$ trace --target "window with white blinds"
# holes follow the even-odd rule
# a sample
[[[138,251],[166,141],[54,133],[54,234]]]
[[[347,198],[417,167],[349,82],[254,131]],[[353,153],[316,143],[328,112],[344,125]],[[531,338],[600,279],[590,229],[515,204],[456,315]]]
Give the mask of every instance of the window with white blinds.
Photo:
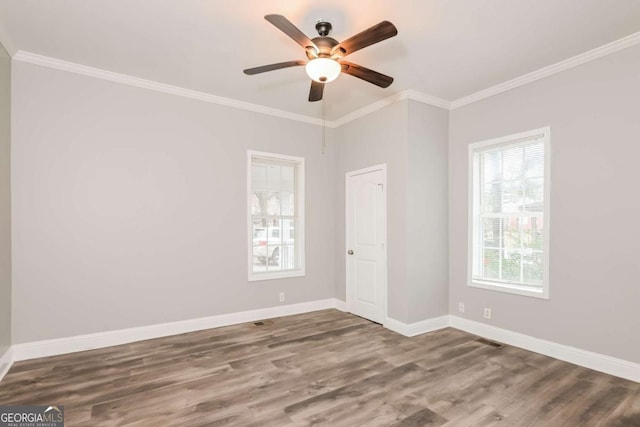
[[[470,145],[470,202],[469,286],[484,288],[545,298],[549,295],[548,265],[549,239],[549,127],[478,143]]]
[[[260,280],[304,275],[304,158],[249,151],[248,156],[248,229],[249,281]]]

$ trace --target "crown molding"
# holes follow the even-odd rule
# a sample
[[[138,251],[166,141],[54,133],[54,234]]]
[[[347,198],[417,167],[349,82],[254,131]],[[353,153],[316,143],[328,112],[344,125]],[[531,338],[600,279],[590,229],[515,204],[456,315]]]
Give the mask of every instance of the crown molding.
[[[327,127],[337,128],[345,124],[384,108],[402,100],[407,99],[406,91],[403,91],[390,96],[349,113],[336,120],[326,123]]]
[[[410,89],[406,91],[407,93],[407,98],[414,101],[444,109],[449,110],[451,106],[451,102],[447,100],[440,98],[421,92]]]
[[[327,127],[336,128],[362,117],[387,107],[397,102],[405,100],[411,100],[444,109],[449,110],[450,106],[450,102],[446,100],[439,98],[413,90],[404,90],[381,100],[375,102],[352,112],[332,122],[327,122]]]
[[[206,102],[250,111],[310,124],[320,126],[324,125],[321,119],[250,103],[171,85],[92,67],[24,51],[19,51],[13,56],[13,60],[42,66],[119,83],[151,90]]]
[[[329,128],[337,128],[345,124],[401,101],[408,99],[447,110],[452,110],[519,87],[603,57],[640,43],[640,31],[623,38],[562,61],[458,99],[450,101],[410,89],[402,91],[363,107],[332,121],[325,121],[321,119],[224,97],[118,73],[19,50],[13,56],[13,60],[42,66],[142,88],[211,103],[245,110]]]
[[[450,104],[450,109],[455,109],[481,100],[539,80],[606,56],[624,49],[640,44],[640,31],[628,36],[554,64],[526,74],[453,101]]]
[[[410,90],[406,90],[352,112],[334,121],[325,121],[321,119],[228,98],[145,79],[101,69],[20,50],[13,55],[13,60],[41,66],[137,87],[211,103],[245,110],[320,126],[335,128],[375,111],[402,100],[409,99],[447,109],[450,102],[435,97]]]

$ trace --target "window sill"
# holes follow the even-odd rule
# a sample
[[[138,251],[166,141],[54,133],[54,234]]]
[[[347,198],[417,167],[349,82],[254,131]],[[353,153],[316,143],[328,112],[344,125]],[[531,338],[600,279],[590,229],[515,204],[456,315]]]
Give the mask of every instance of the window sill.
[[[548,284],[544,284],[543,288],[538,289],[521,285],[515,284],[491,282],[475,280],[471,280],[467,286],[500,292],[520,295],[542,299],[549,299]]]
[[[305,276],[305,270],[289,270],[291,271],[280,272],[276,272],[256,273],[250,272],[249,274],[248,281],[251,282],[268,280],[288,278],[301,277]]]

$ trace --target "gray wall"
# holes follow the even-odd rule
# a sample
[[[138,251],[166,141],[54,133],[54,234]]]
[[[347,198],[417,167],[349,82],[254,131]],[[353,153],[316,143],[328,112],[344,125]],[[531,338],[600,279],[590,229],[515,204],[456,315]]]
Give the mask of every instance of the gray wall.
[[[11,60],[4,47],[0,44],[0,358],[4,355],[11,343],[11,202],[10,179],[10,108],[11,102],[10,98],[11,86]]]
[[[519,88],[452,111],[450,118],[450,312],[457,314],[458,301],[465,301],[467,318],[482,322],[482,307],[491,307],[493,311],[492,325],[548,340],[640,363],[640,261],[640,200],[638,188],[640,175],[640,47],[634,47]],[[468,143],[551,125],[551,229],[550,300],[545,300],[467,287],[466,282],[467,248],[467,199]]]
[[[20,343],[200,317],[278,305],[278,291],[286,292],[286,304],[334,297],[334,205],[335,174],[333,153],[322,155],[320,127],[141,89],[23,63],[15,62],[13,72],[13,151],[12,155],[13,221],[13,343]],[[246,213],[246,153],[247,148],[306,157],[306,277],[256,282],[247,282]]]
[[[640,361],[639,308],[640,199],[636,196],[640,173],[636,160],[640,157],[640,47],[635,47],[451,112],[404,100],[328,132],[328,151],[321,155],[321,130],[313,126],[20,63],[14,63],[12,180],[13,218],[13,343],[19,343],[173,321],[277,305],[280,290],[291,303],[334,297],[345,299],[344,173],[384,162],[388,167],[389,317],[409,323],[456,311],[459,300],[466,303],[465,317],[482,322],[482,307],[493,308],[493,325],[537,337],[633,361]],[[552,127],[551,264],[551,300],[543,300],[467,287],[467,144],[548,125]],[[249,283],[246,276],[246,149],[262,150],[301,156],[306,158],[307,277]],[[8,195],[6,162],[0,180],[1,196]],[[8,225],[9,211],[0,211],[0,225]],[[1,150],[8,153],[8,137],[4,138]],[[0,249],[1,258],[7,261],[10,251]],[[0,331],[5,347],[10,333]],[[9,236],[0,241],[0,248],[7,248]],[[1,311],[8,320],[10,306]]]
[[[447,314],[448,289],[447,238],[447,167],[448,111],[411,101],[402,101],[349,123],[333,131],[336,147],[337,180],[336,201],[336,296],[345,300],[345,173],[351,171],[383,163],[387,163],[388,197],[387,239],[388,259],[388,316],[409,323]]]
[[[408,323],[448,314],[448,162],[448,111],[410,100],[408,114],[408,175],[406,195],[406,276],[408,295]]]

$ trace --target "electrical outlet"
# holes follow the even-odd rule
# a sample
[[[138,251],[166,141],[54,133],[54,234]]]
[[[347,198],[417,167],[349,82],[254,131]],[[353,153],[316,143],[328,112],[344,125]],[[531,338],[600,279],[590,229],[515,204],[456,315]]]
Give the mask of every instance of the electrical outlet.
[[[279,300],[280,302],[284,302],[285,300],[285,294],[284,292],[280,292],[279,295]]]
[[[491,308],[486,308],[485,306],[484,310],[484,314],[483,314],[485,319],[491,319],[492,317],[492,312]]]
[[[459,302],[458,307],[458,311],[462,313],[466,312],[465,311],[465,306],[464,302]]]

